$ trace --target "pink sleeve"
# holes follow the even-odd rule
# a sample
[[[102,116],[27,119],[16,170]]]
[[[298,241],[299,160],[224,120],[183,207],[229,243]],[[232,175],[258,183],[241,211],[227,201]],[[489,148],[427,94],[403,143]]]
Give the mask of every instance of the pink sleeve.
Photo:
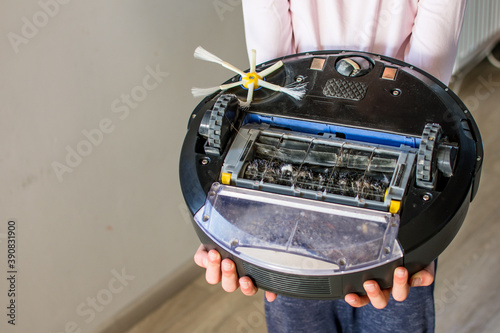
[[[448,84],[451,76],[457,52],[459,38],[466,4],[466,0],[419,0],[417,11],[409,43],[406,47],[404,60],[428,72],[446,84]]]
[[[257,49],[257,64],[268,60],[290,54],[296,53],[294,45],[293,32],[288,0],[242,0],[247,50]]]

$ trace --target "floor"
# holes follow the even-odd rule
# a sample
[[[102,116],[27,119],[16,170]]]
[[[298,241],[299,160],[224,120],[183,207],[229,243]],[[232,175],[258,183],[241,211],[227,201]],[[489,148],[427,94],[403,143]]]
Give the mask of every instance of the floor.
[[[483,60],[465,79],[459,95],[472,113],[477,122],[482,134],[485,153],[480,190],[470,208],[466,221],[455,239],[440,257],[435,292],[437,319],[436,332],[470,333],[487,332],[500,332],[500,285],[500,207],[498,200],[500,181],[500,71]],[[260,333],[266,332],[263,310],[263,292],[253,297],[246,297],[238,292],[228,294],[222,291],[219,286],[212,286],[205,283],[200,270],[200,277],[189,285],[134,327],[127,333],[168,333],[237,332]]]

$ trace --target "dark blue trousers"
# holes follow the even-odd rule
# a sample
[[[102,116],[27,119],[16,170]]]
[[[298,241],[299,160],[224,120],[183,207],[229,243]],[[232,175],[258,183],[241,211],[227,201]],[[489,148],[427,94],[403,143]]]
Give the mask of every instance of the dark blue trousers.
[[[434,332],[435,322],[435,315],[433,291],[434,285],[427,287],[411,288],[408,298],[403,302],[398,302],[391,298],[386,308],[380,310],[376,309],[370,304],[360,308],[353,308],[343,300],[307,300],[278,296],[274,302],[266,302],[265,305],[268,333],[303,333],[343,332],[347,333],[406,332],[410,333],[427,332]]]

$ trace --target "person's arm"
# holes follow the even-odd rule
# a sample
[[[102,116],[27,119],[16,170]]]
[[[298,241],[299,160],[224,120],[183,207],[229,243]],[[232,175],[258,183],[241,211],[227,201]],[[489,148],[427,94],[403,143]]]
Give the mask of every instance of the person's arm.
[[[410,40],[405,50],[404,60],[407,62],[428,72],[446,84],[448,84],[451,76],[457,52],[459,38],[466,4],[466,0],[420,0],[419,2]]]
[[[290,13],[288,0],[244,0],[242,1],[247,49],[250,50],[254,49],[258,50],[257,55],[257,63],[261,63],[272,59],[290,54],[297,53],[294,46],[292,22]]]

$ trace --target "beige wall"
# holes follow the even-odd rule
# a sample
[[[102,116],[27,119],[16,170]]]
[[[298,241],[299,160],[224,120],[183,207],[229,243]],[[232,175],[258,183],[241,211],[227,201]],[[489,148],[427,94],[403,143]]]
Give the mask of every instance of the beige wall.
[[[197,245],[197,239],[187,218],[178,182],[178,158],[189,115],[199,101],[191,97],[189,88],[213,86],[232,76],[231,72],[212,64],[193,59],[192,54],[198,44],[240,67],[247,68],[240,0],[195,1],[113,0],[103,1],[29,0],[1,2],[0,18],[0,237],[0,332],[92,332],[190,260]],[[7,324],[8,284],[6,278],[7,224],[10,218],[17,222],[16,327]]]

